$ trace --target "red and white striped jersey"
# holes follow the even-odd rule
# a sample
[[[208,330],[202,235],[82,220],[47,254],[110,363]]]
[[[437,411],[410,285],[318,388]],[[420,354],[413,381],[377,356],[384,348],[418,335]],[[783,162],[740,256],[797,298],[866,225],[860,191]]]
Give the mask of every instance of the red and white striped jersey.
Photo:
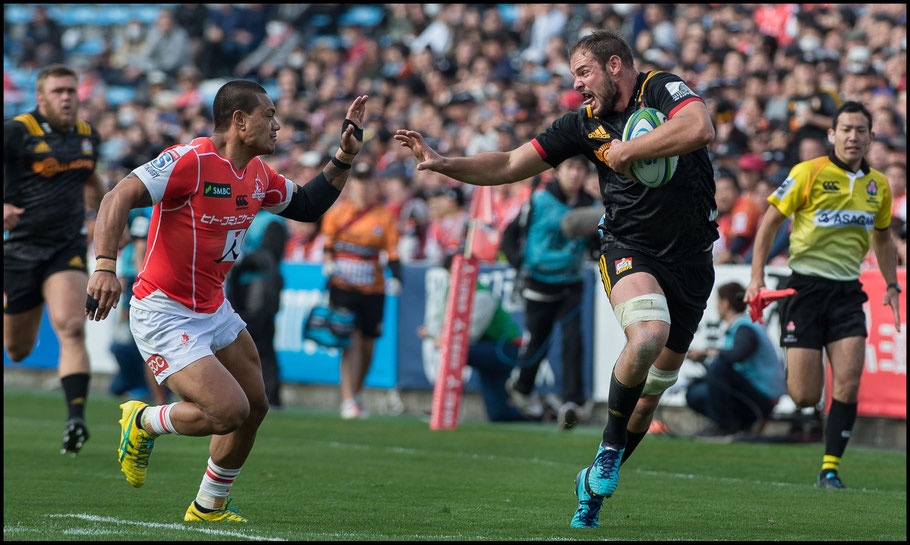
[[[237,172],[230,161],[218,153],[209,137],[200,137],[185,145],[178,145],[167,149],[155,159],[132,171],[147,187],[154,205],[145,259],[134,286],[133,305],[158,290],[193,313],[211,314],[217,310],[224,300],[223,281],[240,254],[240,248],[247,230],[260,208],[276,214],[284,210],[293,192],[293,182],[278,174],[259,157],[253,158],[242,171]],[[159,307],[148,310],[165,310]]]

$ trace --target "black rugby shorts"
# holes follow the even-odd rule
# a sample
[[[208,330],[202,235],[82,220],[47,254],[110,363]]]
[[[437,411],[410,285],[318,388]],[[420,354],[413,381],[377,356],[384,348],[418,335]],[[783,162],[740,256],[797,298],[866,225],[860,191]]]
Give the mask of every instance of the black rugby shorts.
[[[703,314],[714,285],[714,270],[712,252],[708,250],[681,262],[668,263],[638,251],[614,247],[602,251],[600,262],[601,277],[608,297],[616,283],[625,276],[639,272],[646,272],[656,278],[667,299],[671,323],[666,348],[678,353],[686,353],[691,343]]]
[[[43,261],[35,261],[20,259],[10,253],[4,253],[4,314],[18,314],[32,309],[44,303],[42,289],[44,281],[54,273],[67,270],[76,270],[87,273],[86,260],[86,244],[82,241],[78,241],[54,253],[50,259]]]
[[[821,350],[826,344],[844,338],[858,336],[867,337],[866,320],[862,305],[869,299],[858,280],[839,281],[795,273],[783,281],[781,288],[795,288],[798,293],[782,300],[780,304],[781,320],[781,331],[780,346],[808,348]]]

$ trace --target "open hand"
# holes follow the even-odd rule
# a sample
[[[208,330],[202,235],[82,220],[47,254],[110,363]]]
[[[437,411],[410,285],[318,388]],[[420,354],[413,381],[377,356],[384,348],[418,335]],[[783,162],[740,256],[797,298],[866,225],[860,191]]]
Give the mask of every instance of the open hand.
[[[363,121],[365,112],[365,108],[368,96],[365,95],[356,97],[346,113],[346,119],[352,121],[354,125],[348,125],[342,135],[341,148],[344,153],[357,154],[362,149],[363,141],[354,136],[355,125],[358,129],[363,129]]]
[[[427,170],[438,171],[442,168],[444,160],[439,154],[428,145],[421,134],[415,131],[401,129],[396,131],[394,138],[404,147],[409,147],[418,161],[417,170]]]

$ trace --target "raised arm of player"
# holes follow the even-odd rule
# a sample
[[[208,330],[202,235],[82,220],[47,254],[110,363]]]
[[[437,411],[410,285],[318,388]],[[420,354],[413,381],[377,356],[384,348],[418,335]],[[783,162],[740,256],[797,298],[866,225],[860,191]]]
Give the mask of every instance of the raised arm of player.
[[[788,218],[774,206],[770,205],[767,210],[755,237],[751,270],[751,280],[744,297],[743,302],[749,303],[764,285],[764,270],[773,240],[781,224]]]
[[[118,251],[118,242],[126,224],[130,209],[151,206],[152,200],[147,188],[138,177],[130,173],[102,198],[94,230],[94,247],[96,256],[105,256],[116,259]],[[91,320],[99,321],[106,318],[111,308],[115,308],[121,293],[121,286],[116,274],[115,260],[99,258],[95,270],[89,279],[86,293],[97,301],[97,308],[86,307],[86,316]]]
[[[342,131],[341,144],[334,157],[317,176],[302,186],[294,185],[290,202],[278,215],[297,221],[309,222],[316,221],[335,202],[346,182],[352,162],[363,146],[363,120],[368,96],[358,96],[348,109]]]
[[[484,152],[471,157],[444,157],[440,155],[428,145],[421,134],[415,131],[402,129],[397,131],[394,137],[403,147],[407,147],[412,151],[419,162],[416,170],[430,170],[435,171],[467,184],[483,186],[500,185],[525,180],[550,168],[530,142],[508,152]]]

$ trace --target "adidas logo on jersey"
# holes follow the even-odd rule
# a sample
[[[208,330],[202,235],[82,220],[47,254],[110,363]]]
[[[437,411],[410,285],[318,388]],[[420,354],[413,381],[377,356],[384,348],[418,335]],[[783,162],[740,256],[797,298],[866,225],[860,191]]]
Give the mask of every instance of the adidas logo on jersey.
[[[610,134],[606,132],[604,128],[599,125],[597,129],[586,136],[590,139],[610,139]]]
[[[49,146],[45,141],[41,141],[34,149],[34,153],[46,153],[51,152],[51,148]]]

